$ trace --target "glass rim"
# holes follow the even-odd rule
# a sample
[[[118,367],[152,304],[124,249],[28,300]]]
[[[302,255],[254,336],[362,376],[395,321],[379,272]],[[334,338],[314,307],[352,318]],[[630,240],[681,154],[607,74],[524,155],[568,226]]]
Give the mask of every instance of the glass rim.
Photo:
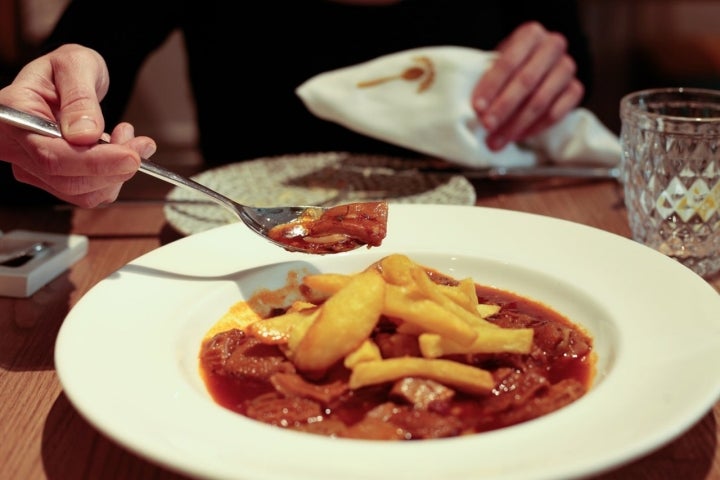
[[[686,94],[717,100],[718,110],[720,110],[720,89],[715,89],[696,87],[659,87],[657,88],[650,88],[634,91],[624,95],[621,99],[620,103],[620,107],[621,118],[626,113],[633,116],[637,115],[641,115],[649,119],[662,119],[665,121],[674,122],[720,124],[720,113],[715,116],[705,116],[701,117],[695,116],[673,115],[644,110],[637,105],[634,100],[641,97],[650,97],[654,95],[673,94]]]

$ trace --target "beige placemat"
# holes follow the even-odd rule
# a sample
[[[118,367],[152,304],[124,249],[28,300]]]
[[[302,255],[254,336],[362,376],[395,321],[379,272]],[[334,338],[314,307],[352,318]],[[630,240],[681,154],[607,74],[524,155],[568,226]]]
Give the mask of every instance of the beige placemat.
[[[413,203],[474,205],[476,198],[475,189],[467,179],[459,175],[452,176],[422,172],[416,170],[433,164],[433,160],[400,158],[376,155],[365,155],[342,152],[320,152],[261,158],[227,165],[204,171],[192,177],[196,181],[241,203],[257,206],[310,205],[330,205],[360,201],[385,200],[391,203]],[[201,194],[177,186],[166,197],[167,203],[164,210],[167,221],[179,232],[188,235],[237,221],[233,215]]]

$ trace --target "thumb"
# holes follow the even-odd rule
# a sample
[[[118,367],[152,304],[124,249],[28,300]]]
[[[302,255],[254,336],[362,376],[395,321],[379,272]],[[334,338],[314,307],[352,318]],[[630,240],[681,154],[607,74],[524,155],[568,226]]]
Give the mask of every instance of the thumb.
[[[102,57],[93,50],[78,46],[69,48],[65,51],[55,52],[60,54],[53,63],[53,72],[60,103],[60,109],[57,115],[64,138],[71,143],[80,144],[92,144],[99,140],[105,128],[104,120],[99,102],[107,91],[109,80],[108,70]]]

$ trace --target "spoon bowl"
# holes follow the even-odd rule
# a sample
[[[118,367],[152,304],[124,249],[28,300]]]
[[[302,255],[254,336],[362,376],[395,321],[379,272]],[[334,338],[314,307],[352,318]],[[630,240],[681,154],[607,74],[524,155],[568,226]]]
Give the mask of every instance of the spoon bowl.
[[[379,246],[384,237],[387,220],[387,204],[383,202],[359,203],[333,207],[305,206],[255,207],[241,204],[222,194],[191,179],[178,174],[146,159],[141,159],[139,171],[180,187],[199,192],[232,213],[249,228],[254,232],[269,241],[289,251],[317,254],[338,253],[353,250],[362,246]],[[0,104],[0,121],[4,122],[29,131],[51,137],[62,138],[62,134],[57,124],[43,118]],[[99,143],[108,143],[100,139]]]
[[[239,203],[226,196],[191,179],[178,174],[144,158],[140,164],[139,171],[180,187],[202,193],[211,200],[231,212],[251,230],[270,241],[290,251],[312,252],[309,248],[303,248],[286,244],[274,239],[269,236],[270,230],[281,225],[287,225],[312,212],[313,215],[320,216],[328,209],[326,207],[312,206],[251,207]]]

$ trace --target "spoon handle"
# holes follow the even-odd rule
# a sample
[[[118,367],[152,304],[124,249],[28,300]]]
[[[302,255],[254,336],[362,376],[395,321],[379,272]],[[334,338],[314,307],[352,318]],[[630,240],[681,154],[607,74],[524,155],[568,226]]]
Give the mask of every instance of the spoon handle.
[[[179,187],[199,192],[203,194],[221,206],[229,210],[242,220],[242,217],[239,211],[239,206],[231,199],[191,179],[178,174],[146,159],[142,159],[139,171],[165,181]]]
[[[11,125],[40,134],[51,137],[62,138],[61,132],[56,123],[28,113],[0,104],[0,120]]]

